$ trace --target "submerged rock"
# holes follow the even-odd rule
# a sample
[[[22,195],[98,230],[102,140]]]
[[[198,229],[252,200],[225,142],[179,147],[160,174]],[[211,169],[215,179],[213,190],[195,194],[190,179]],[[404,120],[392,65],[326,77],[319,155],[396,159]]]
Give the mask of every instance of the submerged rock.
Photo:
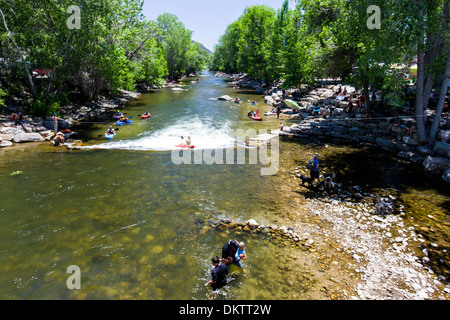
[[[226,95],[224,95],[222,96],[217,98],[217,100],[222,100],[229,101],[233,100],[230,96]]]
[[[390,202],[385,201],[384,199],[381,199],[376,203],[375,208],[375,213],[380,214],[387,215],[385,214],[390,214],[394,212],[394,204]]]

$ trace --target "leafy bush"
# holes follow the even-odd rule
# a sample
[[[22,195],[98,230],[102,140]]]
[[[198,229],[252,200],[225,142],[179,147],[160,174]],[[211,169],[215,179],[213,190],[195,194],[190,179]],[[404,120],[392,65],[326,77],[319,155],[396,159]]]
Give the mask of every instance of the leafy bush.
[[[60,109],[60,99],[55,95],[46,95],[41,93],[39,97],[31,101],[30,106],[30,113],[35,116],[43,117],[51,115],[54,113],[59,113]]]
[[[3,107],[7,106],[5,104],[5,102],[3,98],[4,97],[7,95],[7,92],[4,90],[0,88],[0,108]]]

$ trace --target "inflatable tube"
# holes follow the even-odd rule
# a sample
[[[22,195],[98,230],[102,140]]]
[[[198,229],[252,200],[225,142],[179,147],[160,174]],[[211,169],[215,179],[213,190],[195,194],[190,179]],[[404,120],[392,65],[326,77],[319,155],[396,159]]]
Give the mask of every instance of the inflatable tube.
[[[175,145],[175,147],[192,149],[196,147],[193,145],[189,145],[189,146],[185,144],[178,144],[180,145]]]
[[[117,134],[115,133],[113,134],[105,134],[105,139],[111,139]]]
[[[143,119],[151,117],[151,114],[147,114],[149,115],[142,115],[141,118],[143,118]]]

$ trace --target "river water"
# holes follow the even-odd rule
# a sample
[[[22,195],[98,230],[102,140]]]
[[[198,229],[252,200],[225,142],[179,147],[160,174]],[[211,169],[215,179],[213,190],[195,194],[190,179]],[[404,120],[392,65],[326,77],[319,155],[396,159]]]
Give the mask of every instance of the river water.
[[[166,89],[148,93],[129,103],[123,111],[134,123],[118,127],[114,121],[85,126],[80,134],[87,145],[82,150],[69,150],[42,144],[16,146],[0,153],[0,287],[0,298],[13,299],[330,299],[329,293],[321,289],[321,276],[317,261],[309,252],[279,244],[260,234],[220,231],[210,227],[209,220],[234,219],[239,222],[254,219],[260,223],[270,225],[284,222],[278,213],[278,186],[298,162],[293,160],[297,153],[306,160],[306,152],[323,151],[338,163],[348,161],[350,156],[328,150],[323,145],[309,146],[310,141],[280,141],[280,172],[274,176],[261,175],[262,164],[250,163],[248,152],[245,163],[209,164],[176,164],[173,157],[176,144],[182,142],[181,137],[189,136],[198,150],[245,150],[234,137],[233,130],[276,130],[280,124],[276,119],[267,117],[261,123],[248,119],[247,111],[261,107],[261,112],[269,110],[260,96],[250,91],[238,91],[228,87],[225,80],[205,71],[198,82],[185,81],[182,93]],[[212,256],[221,254],[222,245],[230,239],[245,241],[248,258],[244,263],[244,270],[233,268],[226,288],[214,293],[203,285],[210,279]],[[371,167],[369,183],[378,188],[390,187],[390,180],[410,186],[404,200],[414,202],[417,183],[400,177],[408,171],[400,171],[399,177],[391,175],[391,179],[379,179],[379,171]],[[432,207],[437,211],[434,215],[448,222],[444,207],[448,205],[448,196],[440,184],[422,187],[422,195],[440,198]],[[81,290],[69,290],[66,281],[71,274],[66,271],[71,264],[80,267]],[[376,158],[373,162],[386,169],[385,176],[398,171],[396,166]],[[113,141],[107,141],[102,136],[110,124],[119,129]],[[361,175],[347,168],[349,183],[363,183]],[[213,99],[225,94],[242,99],[241,104]],[[139,119],[146,110],[152,114],[151,119]],[[362,158],[363,154],[356,154],[354,159]],[[23,171],[17,175],[10,175],[16,171]],[[250,105],[254,99],[258,106]],[[427,213],[415,213],[421,217]]]

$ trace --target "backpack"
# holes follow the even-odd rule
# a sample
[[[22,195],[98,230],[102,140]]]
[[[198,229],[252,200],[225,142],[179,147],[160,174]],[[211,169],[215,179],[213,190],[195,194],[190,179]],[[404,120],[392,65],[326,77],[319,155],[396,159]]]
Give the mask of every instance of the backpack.
[[[310,160],[307,165],[307,169],[311,170],[312,168],[313,170],[314,160]]]

